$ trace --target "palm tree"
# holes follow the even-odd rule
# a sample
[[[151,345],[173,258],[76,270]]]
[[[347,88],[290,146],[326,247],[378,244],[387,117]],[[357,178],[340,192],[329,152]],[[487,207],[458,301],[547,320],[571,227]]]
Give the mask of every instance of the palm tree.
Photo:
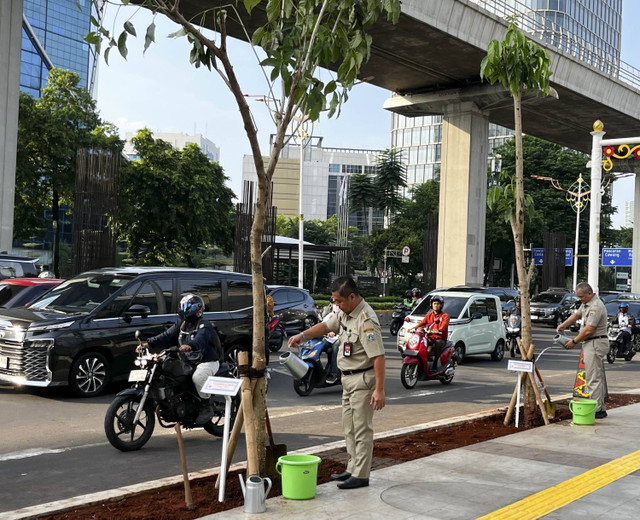
[[[367,235],[371,235],[372,219],[372,207],[376,198],[376,189],[374,185],[372,177],[366,174],[355,174],[350,177],[349,188],[349,207],[352,213],[362,210],[363,214],[368,214],[367,223]]]
[[[401,208],[404,200],[399,189],[407,186],[406,177],[406,167],[403,161],[402,150],[398,149],[387,149],[378,157],[377,166],[377,171],[374,183],[375,191],[375,196],[378,202],[377,207],[385,211],[385,227],[389,225],[393,214]]]

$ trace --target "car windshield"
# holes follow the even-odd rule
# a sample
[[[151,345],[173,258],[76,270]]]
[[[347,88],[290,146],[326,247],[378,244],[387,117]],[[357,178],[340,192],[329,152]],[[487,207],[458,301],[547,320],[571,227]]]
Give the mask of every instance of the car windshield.
[[[541,293],[536,295],[531,298],[531,302],[542,303],[559,303],[563,296],[563,294],[555,293]]]
[[[443,295],[444,301],[443,312],[447,313],[452,319],[458,318],[460,315],[465,305],[470,297],[452,296]],[[413,315],[424,315],[432,309],[430,304],[431,298],[426,298],[421,301],[417,308],[414,310]]]
[[[0,307],[4,308],[7,303],[21,291],[25,286],[16,285],[12,284],[0,284]]]
[[[68,313],[88,313],[97,307],[113,294],[132,280],[133,276],[129,275],[115,274],[86,273],[69,280],[54,288],[43,297],[29,306],[30,309],[38,310],[51,310]]]

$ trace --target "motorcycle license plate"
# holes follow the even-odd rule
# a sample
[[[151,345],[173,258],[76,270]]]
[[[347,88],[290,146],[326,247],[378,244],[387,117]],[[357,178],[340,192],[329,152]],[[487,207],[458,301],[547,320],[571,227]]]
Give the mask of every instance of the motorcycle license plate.
[[[132,370],[129,375],[129,382],[140,382],[145,380],[147,372],[147,370]]]
[[[1,355],[0,356],[0,368],[4,369],[8,369],[9,367],[9,357]]]

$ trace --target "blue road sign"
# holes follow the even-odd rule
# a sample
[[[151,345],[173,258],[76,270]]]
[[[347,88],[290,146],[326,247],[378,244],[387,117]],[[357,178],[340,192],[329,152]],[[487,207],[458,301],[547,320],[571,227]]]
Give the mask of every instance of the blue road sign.
[[[602,265],[609,267],[632,267],[632,248],[602,248]]]
[[[544,248],[532,248],[532,256],[535,265],[543,265],[544,252]],[[565,266],[573,266],[573,248],[565,248]]]

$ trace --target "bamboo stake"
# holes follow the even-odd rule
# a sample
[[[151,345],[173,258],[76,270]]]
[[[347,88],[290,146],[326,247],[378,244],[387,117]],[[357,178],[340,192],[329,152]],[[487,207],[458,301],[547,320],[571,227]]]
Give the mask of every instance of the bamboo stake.
[[[184,485],[186,506],[189,511],[195,509],[192,498],[188,473],[185,454],[184,451],[183,441],[180,424],[176,424],[175,429],[177,436],[179,450],[181,461]]]
[[[545,425],[549,425],[549,420],[540,394],[538,389],[532,372],[529,372],[528,375],[535,394],[537,403],[541,412]]]
[[[258,475],[258,462],[255,425],[255,419],[253,409],[253,390],[249,376],[245,373],[242,377],[243,381],[242,386],[242,404],[244,412],[245,432],[245,437],[247,452],[247,476]],[[243,366],[248,367],[248,353],[241,350],[238,354],[239,366]]]

